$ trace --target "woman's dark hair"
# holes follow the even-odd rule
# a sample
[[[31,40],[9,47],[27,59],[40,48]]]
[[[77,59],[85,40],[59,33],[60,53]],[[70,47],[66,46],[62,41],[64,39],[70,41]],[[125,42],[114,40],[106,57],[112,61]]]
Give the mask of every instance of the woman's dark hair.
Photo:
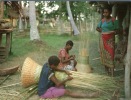
[[[103,9],[103,11],[106,9],[111,12],[112,12],[112,7],[110,5],[106,5]]]
[[[66,45],[68,45],[73,46],[73,42],[70,40],[69,39],[66,43]]]
[[[60,61],[58,57],[53,55],[54,56],[50,56],[48,60],[49,65],[53,65],[57,66],[60,62]]]

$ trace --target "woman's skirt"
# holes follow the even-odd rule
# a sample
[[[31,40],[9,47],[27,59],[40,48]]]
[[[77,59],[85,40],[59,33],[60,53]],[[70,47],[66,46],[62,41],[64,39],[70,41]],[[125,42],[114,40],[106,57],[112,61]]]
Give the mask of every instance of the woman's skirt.
[[[99,47],[100,45],[100,50],[101,62],[103,65],[111,68],[114,67],[114,54],[115,40],[115,36],[112,32],[111,34],[101,34],[100,39],[100,43]]]

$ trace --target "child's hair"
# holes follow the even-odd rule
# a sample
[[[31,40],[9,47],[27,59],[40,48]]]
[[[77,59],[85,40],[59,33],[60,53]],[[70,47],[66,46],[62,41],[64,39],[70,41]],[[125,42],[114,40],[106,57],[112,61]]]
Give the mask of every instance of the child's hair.
[[[49,65],[53,65],[57,66],[60,62],[60,61],[58,57],[53,55],[54,56],[50,56],[48,60]]]
[[[68,45],[73,46],[73,42],[70,40],[69,39],[66,43],[66,45]]]

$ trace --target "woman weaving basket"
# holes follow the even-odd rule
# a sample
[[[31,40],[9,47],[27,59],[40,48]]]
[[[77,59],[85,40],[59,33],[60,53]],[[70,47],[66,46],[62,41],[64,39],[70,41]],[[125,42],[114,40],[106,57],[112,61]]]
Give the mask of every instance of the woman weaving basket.
[[[73,42],[70,40],[69,39],[66,43],[65,47],[61,49],[60,50],[58,54],[59,60],[60,58],[60,63],[58,67],[59,69],[70,70],[77,71],[76,67],[77,63],[77,61],[75,59],[75,55],[69,55],[69,51],[71,50],[73,46]]]
[[[117,34],[119,27],[117,19],[116,21],[115,18],[111,17],[110,15],[112,11],[111,7],[109,6],[108,6],[104,8],[103,11],[104,18],[98,23],[96,30],[99,32],[101,32],[100,39],[100,51],[101,61],[102,63],[105,67],[105,69],[108,73],[108,75],[111,71],[112,75],[113,77],[114,67],[114,51],[115,47],[114,49],[115,45],[115,35]]]

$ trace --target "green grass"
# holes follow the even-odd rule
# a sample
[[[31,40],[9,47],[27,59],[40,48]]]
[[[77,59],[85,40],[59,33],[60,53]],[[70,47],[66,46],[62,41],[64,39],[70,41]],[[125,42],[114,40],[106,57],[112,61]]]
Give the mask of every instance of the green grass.
[[[13,54],[12,56],[21,56],[27,54],[28,52],[32,52],[37,48],[32,44],[30,42],[30,41],[29,37],[22,37],[18,38],[18,36],[16,39],[16,37],[12,39],[12,50],[11,50]]]
[[[64,46],[66,41],[72,38],[68,35],[61,35],[49,34],[45,34],[47,35],[42,35],[41,38],[41,40],[46,41],[44,42],[48,43],[48,45],[54,48],[64,47],[62,46]]]
[[[9,56],[10,60],[12,57],[16,57],[25,55],[29,53],[29,52],[33,52],[39,50],[40,47],[35,44],[31,41],[30,42],[29,32],[27,32],[26,35],[20,35],[23,33],[13,33],[12,43],[12,47],[11,49],[12,55]],[[56,54],[57,53],[59,49],[64,47],[67,40],[77,40],[77,38],[66,34],[61,35],[49,34],[40,34],[41,40],[48,46],[45,46],[45,49],[47,49],[46,51],[47,55],[54,54],[52,53]]]

